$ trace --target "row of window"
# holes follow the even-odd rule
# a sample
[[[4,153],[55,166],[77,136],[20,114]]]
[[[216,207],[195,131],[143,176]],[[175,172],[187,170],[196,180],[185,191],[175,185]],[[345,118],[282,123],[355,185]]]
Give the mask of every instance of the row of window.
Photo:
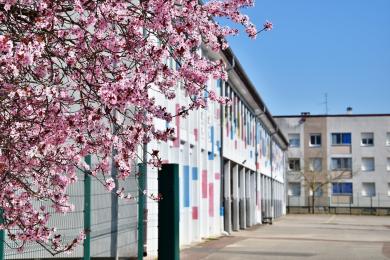
[[[351,133],[331,133],[331,145],[351,145],[352,137]],[[374,133],[370,132],[361,133],[361,146],[374,146]],[[312,133],[314,134],[310,134],[309,145],[313,147],[319,147],[322,145],[321,134],[317,133]],[[289,147],[300,147],[300,134],[296,133],[288,134],[289,142]],[[386,137],[386,145],[390,146],[390,132],[387,132]]]
[[[330,170],[335,171],[352,171],[352,158],[348,157],[336,157],[331,159],[330,166]],[[372,157],[363,157],[361,160],[361,171],[375,171],[375,159]],[[318,172],[322,172],[322,158],[309,158],[309,162],[308,169],[309,171]],[[288,171],[301,171],[301,160],[298,158],[288,158]],[[390,158],[387,158],[386,170],[390,172]]]
[[[353,192],[353,184],[348,182],[340,183],[336,182],[331,184],[332,186],[332,196],[352,196]],[[373,197],[376,196],[376,188],[374,182],[363,182],[361,186],[361,196]],[[297,182],[289,182],[288,187],[288,196],[301,196],[301,183]],[[319,184],[313,185],[316,187],[313,195],[316,197],[323,197],[323,190],[326,185],[322,185],[318,183]],[[388,196],[390,196],[390,183],[388,183]]]

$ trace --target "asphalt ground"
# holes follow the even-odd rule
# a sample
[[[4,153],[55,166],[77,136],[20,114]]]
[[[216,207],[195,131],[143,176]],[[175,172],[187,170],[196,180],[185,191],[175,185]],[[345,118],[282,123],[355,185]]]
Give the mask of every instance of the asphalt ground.
[[[197,244],[181,251],[180,259],[187,260],[209,259],[214,260],[249,260],[253,259],[292,260],[301,259],[346,260],[351,259],[355,260],[378,259],[390,259],[390,217],[376,216],[325,215],[288,215],[273,222],[273,225],[259,225],[246,230],[234,232],[229,236],[221,237]]]

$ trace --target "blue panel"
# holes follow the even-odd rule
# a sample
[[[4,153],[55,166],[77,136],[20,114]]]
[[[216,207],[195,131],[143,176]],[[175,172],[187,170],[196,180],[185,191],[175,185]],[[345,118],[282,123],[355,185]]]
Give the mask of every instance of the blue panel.
[[[193,167],[192,170],[192,180],[198,180],[198,168],[197,167]]]
[[[343,133],[342,136],[342,140],[343,138],[342,143],[345,144],[351,144],[351,133]]]
[[[250,151],[250,158],[252,158],[253,154],[252,156],[252,151]]]
[[[219,140],[217,140],[216,143],[216,145],[218,149],[218,154],[221,155],[221,149]]]
[[[220,207],[220,216],[224,216],[224,207]]]
[[[353,190],[353,188],[352,183],[332,183],[332,190],[333,194],[352,194]]]
[[[352,183],[343,183],[342,189],[343,193],[353,194],[352,193]]]
[[[208,153],[208,159],[210,160],[214,160],[214,148],[215,150],[214,145],[215,147],[214,142],[214,126],[211,126],[210,129],[211,145],[211,152]]]
[[[190,205],[190,171],[189,166],[183,166],[183,173],[184,171],[183,178],[183,182],[184,200],[184,207],[189,207]]]
[[[223,80],[219,79],[217,81],[217,88],[220,88],[222,85],[222,81]]]

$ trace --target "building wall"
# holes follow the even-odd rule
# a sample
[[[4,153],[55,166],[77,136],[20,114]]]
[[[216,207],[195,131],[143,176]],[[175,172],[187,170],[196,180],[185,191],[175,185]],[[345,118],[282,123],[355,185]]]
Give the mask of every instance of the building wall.
[[[316,199],[316,206],[361,207],[390,207],[390,172],[388,168],[388,159],[390,156],[390,147],[387,141],[387,135],[390,131],[390,115],[347,115],[325,116],[307,116],[298,116],[276,117],[276,120],[281,128],[287,135],[290,133],[300,133],[300,147],[289,147],[287,154],[288,158],[300,158],[301,162],[301,171],[297,172],[292,171],[288,171],[287,178],[289,183],[297,182],[301,182],[301,192],[300,196],[291,196],[291,189],[288,198],[288,202],[290,206],[307,206],[309,193],[302,176],[303,171],[307,169],[307,165],[309,158],[321,155],[323,172],[319,176],[323,176],[324,182],[327,177],[329,184],[324,186],[322,197]],[[349,171],[347,170],[331,171],[332,158],[351,158],[353,168]],[[332,144],[332,133],[351,133],[351,145],[336,145]],[[352,196],[345,194],[335,194],[333,191],[333,183],[352,183]],[[311,133],[321,133],[322,141],[322,145],[318,148],[314,148],[309,145]],[[362,171],[362,158],[374,158],[374,170],[370,171]],[[367,146],[362,144],[362,133],[372,133],[374,138],[374,144]],[[365,183],[374,183],[375,187],[375,194],[372,196],[368,196],[366,190]]]
[[[328,145],[329,152],[329,157],[338,156],[347,156],[352,158],[352,179],[342,181],[347,182],[352,182],[353,192],[353,197],[352,206],[367,207],[390,207],[389,187],[390,179],[390,172],[386,169],[387,159],[390,155],[390,147],[386,145],[386,133],[390,131],[390,115],[387,116],[367,116],[361,117],[357,116],[335,117],[329,117],[327,130],[329,134],[337,132],[350,132],[352,136],[352,144],[350,147],[350,153],[346,152],[336,153],[333,149],[330,141]],[[376,195],[371,198],[363,194],[363,182],[371,183],[375,183]],[[367,132],[373,133],[374,139],[374,146],[363,146],[361,143],[361,134]],[[375,166],[373,171],[362,171],[362,158],[374,158]]]
[[[207,103],[207,108],[190,112],[187,118],[177,118],[168,126],[176,128],[176,138],[166,143],[156,143],[150,144],[150,149],[160,149],[161,157],[165,159],[165,163],[179,163],[180,203],[180,245],[184,246],[200,241],[204,238],[219,236],[224,231],[233,232],[262,222],[262,217],[279,217],[285,214],[285,191],[284,187],[285,167],[285,144],[281,144],[277,136],[272,137],[267,119],[256,116],[254,112],[256,108],[249,97],[242,94],[243,89],[247,88],[233,69],[229,74],[229,80],[225,82],[214,80],[208,80],[208,90],[213,90],[223,96],[229,97],[232,101],[232,106],[222,106],[214,102]],[[157,255],[157,225],[158,213],[156,201],[148,200],[148,221],[146,246],[148,256],[153,257]],[[168,102],[161,99],[162,104],[168,107],[168,111],[173,112],[188,99],[185,92],[181,89],[176,98]],[[155,169],[148,168],[148,192],[157,192],[157,173]],[[155,122],[162,129],[166,127],[162,122]]]
[[[304,150],[303,173],[306,177],[305,189],[305,193],[309,194],[313,193],[313,190],[310,190],[310,186],[316,185],[316,183],[328,183],[328,171],[327,148],[325,144],[328,144],[327,125],[326,118],[307,117],[305,118],[304,127],[303,141],[302,143]],[[328,205],[328,198],[329,192],[328,186],[330,186],[326,184],[318,188],[322,190],[322,196],[315,197],[314,204],[315,206],[324,205]],[[321,158],[322,164],[321,170],[311,169],[310,166],[312,158]],[[320,134],[321,138],[321,146],[315,146],[310,143],[310,139],[312,134]],[[306,197],[308,205],[312,205],[312,201]]]

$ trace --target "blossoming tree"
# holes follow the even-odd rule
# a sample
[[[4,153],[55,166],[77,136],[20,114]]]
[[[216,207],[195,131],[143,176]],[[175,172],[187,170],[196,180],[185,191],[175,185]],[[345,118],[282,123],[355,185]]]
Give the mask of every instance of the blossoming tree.
[[[258,32],[247,16],[240,13],[240,8],[253,5],[252,0],[214,0],[202,4],[195,0],[144,0],[140,1],[122,0],[0,0],[0,207],[3,211],[4,222],[1,226],[22,249],[25,243],[36,242],[48,248],[54,253],[70,250],[83,240],[83,232],[69,244],[63,244],[60,237],[48,223],[50,216],[47,204],[60,214],[73,210],[67,192],[68,185],[77,182],[77,172],[85,172],[97,178],[109,191],[116,192],[119,197],[128,197],[121,188],[115,186],[110,174],[111,160],[118,169],[116,178],[123,181],[130,175],[132,162],[136,159],[140,146],[153,140],[167,140],[174,130],[159,131],[154,128],[152,118],[159,118],[170,122],[173,117],[185,115],[189,110],[203,108],[205,101],[204,93],[208,78],[227,78],[222,61],[211,61],[201,56],[198,51],[201,45],[216,52],[227,47],[225,37],[237,34],[237,30],[219,25],[213,18],[218,17],[227,18],[242,25],[250,37],[255,37]],[[184,106],[175,114],[169,113],[166,107],[159,105],[150,93],[156,90],[167,99],[174,99],[177,82],[181,82],[188,95],[189,105]],[[92,155],[97,161],[91,169],[84,161],[85,155]],[[158,152],[150,152],[151,164],[159,166]],[[223,104],[227,101],[211,92],[207,97]],[[167,59],[172,59],[179,65],[174,69],[167,66]],[[261,31],[271,29],[272,23],[266,23]],[[116,151],[112,159],[112,149]]]

